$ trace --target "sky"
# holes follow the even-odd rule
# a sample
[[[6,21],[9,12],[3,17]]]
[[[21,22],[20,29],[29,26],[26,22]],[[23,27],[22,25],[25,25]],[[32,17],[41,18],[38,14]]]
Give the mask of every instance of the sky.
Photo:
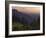
[[[32,13],[38,13],[39,15],[40,11],[40,8],[38,7],[15,7],[16,10],[20,12],[29,14]]]

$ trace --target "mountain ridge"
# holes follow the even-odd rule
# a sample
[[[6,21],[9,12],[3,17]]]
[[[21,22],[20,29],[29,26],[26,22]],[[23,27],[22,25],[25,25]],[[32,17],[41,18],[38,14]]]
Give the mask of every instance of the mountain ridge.
[[[18,10],[13,9],[12,12],[13,16],[12,14],[13,20],[20,22],[27,24],[31,24],[35,19],[35,21],[39,19],[37,18],[40,18],[40,14],[26,14],[16,11]]]

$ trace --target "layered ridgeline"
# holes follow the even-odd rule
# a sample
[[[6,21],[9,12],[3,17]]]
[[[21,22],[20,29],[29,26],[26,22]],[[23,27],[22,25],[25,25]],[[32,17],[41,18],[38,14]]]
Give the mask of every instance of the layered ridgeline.
[[[32,14],[27,14],[20,12],[15,9],[12,9],[12,20],[13,22],[17,22],[27,26],[32,26],[32,29],[38,29],[36,28],[37,26],[35,25],[40,25],[40,14],[36,14],[30,13]],[[34,25],[34,26],[33,27],[33,25]],[[36,26],[36,27],[35,28],[35,26]]]
[[[14,21],[23,23],[30,24],[35,20],[36,21],[38,21],[40,17],[40,14],[26,14],[16,11],[18,10],[13,9],[13,13],[12,11],[13,15],[13,17]]]

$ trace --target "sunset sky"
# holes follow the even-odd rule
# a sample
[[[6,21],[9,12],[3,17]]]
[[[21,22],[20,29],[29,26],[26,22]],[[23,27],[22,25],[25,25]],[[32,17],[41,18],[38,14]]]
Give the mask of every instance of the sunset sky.
[[[28,13],[26,14],[35,13],[40,13],[40,8],[38,7],[15,7],[14,9],[18,10],[19,12]]]

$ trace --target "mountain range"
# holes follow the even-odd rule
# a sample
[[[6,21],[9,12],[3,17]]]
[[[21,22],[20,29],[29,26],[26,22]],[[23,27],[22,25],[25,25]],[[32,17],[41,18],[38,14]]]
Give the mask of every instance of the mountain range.
[[[18,22],[25,24],[31,25],[30,24],[34,21],[40,21],[40,14],[28,14],[22,13],[16,10],[17,9],[12,9],[12,20]]]

